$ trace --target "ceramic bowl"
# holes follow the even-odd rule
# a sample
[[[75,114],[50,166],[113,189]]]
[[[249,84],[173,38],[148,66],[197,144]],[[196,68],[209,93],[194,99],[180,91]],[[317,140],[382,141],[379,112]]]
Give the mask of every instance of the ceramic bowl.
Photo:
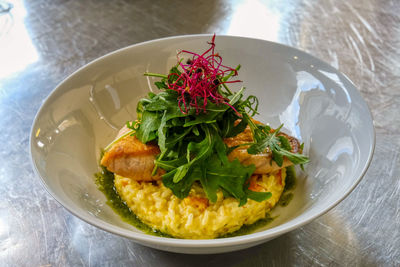
[[[211,35],[192,35],[159,39],[130,46],[101,57],[78,70],[58,85],[44,102],[37,115],[32,128],[30,143],[33,166],[48,192],[69,211],[86,222],[112,233],[129,238],[143,245],[163,250],[184,253],[219,253],[242,249],[262,243],[299,227],[322,215],[335,206],[351,192],[365,174],[372,157],[375,144],[375,135],[370,111],[354,85],[339,71],[311,55],[290,47],[262,40],[230,36],[216,36],[216,50],[222,55],[225,65],[232,66],[242,65],[239,75],[248,94],[256,95],[260,101],[260,115],[256,118],[275,127],[284,122],[284,131],[304,141],[304,152],[309,156],[311,161],[299,176],[293,199],[287,207],[274,209],[273,214],[278,216],[272,223],[250,234],[228,238],[201,240],[190,240],[166,238],[145,234],[122,220],[106,203],[106,198],[97,188],[94,181],[94,174],[99,171],[100,152],[114,137],[127,120],[135,119],[136,102],[149,91],[158,91],[153,85],[154,78],[142,76],[144,72],[166,73],[176,62],[177,51],[183,49],[199,52],[206,51]]]

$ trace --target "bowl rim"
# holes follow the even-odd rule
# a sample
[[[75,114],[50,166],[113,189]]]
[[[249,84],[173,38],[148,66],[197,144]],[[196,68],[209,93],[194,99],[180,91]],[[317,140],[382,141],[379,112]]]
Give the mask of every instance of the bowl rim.
[[[281,47],[295,51],[312,59],[331,67],[337,72],[344,76],[355,89],[355,93],[359,95],[360,99],[365,103],[371,123],[372,137],[372,142],[369,151],[368,157],[362,170],[351,186],[344,193],[344,194],[320,211],[308,217],[304,218],[300,215],[290,221],[262,231],[239,236],[223,238],[209,239],[188,239],[161,237],[140,232],[136,232],[115,226],[96,217],[89,216],[89,214],[76,212],[73,207],[66,203],[51,190],[40,173],[36,165],[33,155],[33,140],[35,135],[34,129],[46,103],[56,94],[58,90],[78,73],[83,70],[109,57],[137,47],[144,46],[153,43],[162,42],[175,39],[176,40],[188,38],[210,37],[214,34],[196,34],[172,36],[154,39],[134,44],[115,50],[93,60],[74,71],[60,82],[43,101],[35,116],[31,127],[29,145],[30,160],[34,171],[40,179],[41,183],[47,192],[62,206],[75,216],[89,224],[108,232],[146,244],[152,244],[162,246],[166,246],[192,248],[198,248],[228,246],[233,246],[248,243],[253,243],[260,242],[271,239],[305,225],[317,218],[325,214],[336,206],[351,193],[360,182],[366,173],[371,163],[375,149],[376,141],[376,132],[373,123],[373,117],[370,109],[365,101],[362,97],[360,92],[351,80],[344,74],[326,62],[312,55],[297,48],[288,45],[257,38],[232,35],[217,35],[216,38],[249,39],[256,42],[265,42],[272,46]]]

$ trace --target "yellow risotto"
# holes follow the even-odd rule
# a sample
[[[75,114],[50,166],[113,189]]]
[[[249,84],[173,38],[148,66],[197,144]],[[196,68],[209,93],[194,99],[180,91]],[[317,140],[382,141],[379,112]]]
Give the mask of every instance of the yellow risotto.
[[[272,196],[268,199],[262,202],[258,202],[248,199],[247,203],[240,207],[237,200],[231,197],[224,198],[223,193],[218,191],[218,199],[216,203],[209,202],[201,185],[194,184],[187,198],[180,199],[175,196],[172,191],[164,186],[161,181],[153,182],[139,182],[132,179],[116,175],[114,181],[117,190],[122,199],[127,205],[142,221],[153,228],[178,238],[199,239],[209,239],[218,237],[235,231],[239,229],[244,225],[249,225],[254,223],[260,219],[265,218],[266,214],[276,205],[284,189],[286,173],[284,168],[280,171],[267,175],[255,176],[251,178],[250,189],[257,191],[271,192]]]

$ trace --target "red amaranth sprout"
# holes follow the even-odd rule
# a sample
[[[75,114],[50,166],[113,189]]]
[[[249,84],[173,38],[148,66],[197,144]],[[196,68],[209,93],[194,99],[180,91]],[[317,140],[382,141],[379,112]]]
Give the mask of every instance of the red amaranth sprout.
[[[206,106],[208,101],[218,104],[225,104],[227,105],[237,112],[235,108],[229,104],[229,100],[222,95],[221,94],[218,89],[222,84],[241,82],[240,80],[228,81],[224,80],[225,75],[232,73],[234,74],[230,76],[237,76],[237,70],[228,66],[222,65],[222,57],[214,51],[215,45],[215,33],[210,43],[209,41],[210,48],[201,55],[196,53],[185,50],[180,51],[177,56],[179,64],[183,71],[180,75],[176,73],[169,74],[168,79],[173,76],[177,76],[177,79],[172,82],[167,84],[169,89],[175,90],[179,93],[178,102],[179,107],[182,113],[187,114],[190,107],[195,108],[198,114],[201,109],[206,113]],[[188,54],[192,56],[185,65],[179,58],[179,54]],[[203,99],[202,103],[197,103],[201,98]]]

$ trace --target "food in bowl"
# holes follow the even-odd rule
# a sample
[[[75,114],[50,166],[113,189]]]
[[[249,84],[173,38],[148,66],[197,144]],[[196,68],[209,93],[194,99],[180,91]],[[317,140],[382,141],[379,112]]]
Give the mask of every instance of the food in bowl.
[[[257,113],[258,101],[255,96],[244,97],[242,88],[237,92],[233,92],[229,89],[228,84],[241,81],[230,79],[237,76],[240,66],[232,68],[222,64],[222,58],[215,50],[215,35],[209,43],[211,47],[201,55],[184,50],[178,53],[178,64],[172,67],[168,75],[149,73],[144,75],[162,78],[154,84],[161,90],[158,94],[150,92],[148,96],[140,100],[137,107],[138,118],[134,121],[130,121],[120,132],[115,140],[105,149],[101,163],[113,176],[114,189],[121,199],[140,220],[151,228],[174,237],[196,239],[204,239],[220,237],[237,231],[244,225],[251,225],[267,217],[267,213],[277,204],[285,188],[287,173],[293,178],[293,165],[307,163],[309,159],[302,154],[302,146],[297,139],[281,132],[282,125],[276,129],[252,119]],[[182,54],[191,55],[185,63]]]

